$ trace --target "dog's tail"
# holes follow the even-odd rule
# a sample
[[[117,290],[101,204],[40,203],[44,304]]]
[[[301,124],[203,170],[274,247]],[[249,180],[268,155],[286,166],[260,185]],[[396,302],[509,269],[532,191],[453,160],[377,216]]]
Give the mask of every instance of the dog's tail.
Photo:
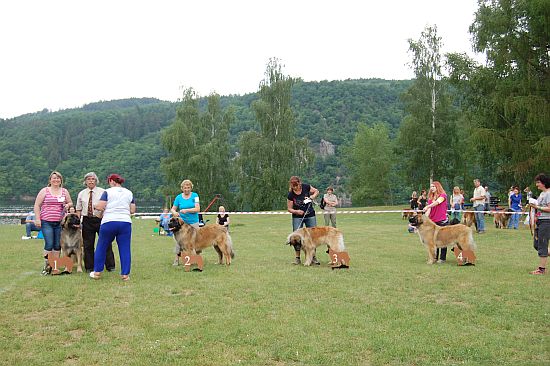
[[[338,238],[338,251],[341,252],[345,251],[345,247],[343,235],[341,232]]]
[[[233,244],[231,236],[228,233],[227,236],[227,243],[229,247],[230,251],[231,255],[230,253],[232,260],[235,256],[235,253],[233,248]]]
[[[472,251],[476,251],[477,250],[477,246],[474,240],[473,236],[473,232],[471,229],[469,233],[469,238],[470,246]]]

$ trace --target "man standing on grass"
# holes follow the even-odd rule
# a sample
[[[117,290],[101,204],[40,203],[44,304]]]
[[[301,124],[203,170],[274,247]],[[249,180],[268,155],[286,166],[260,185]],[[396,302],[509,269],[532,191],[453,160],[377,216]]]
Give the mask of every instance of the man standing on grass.
[[[101,196],[105,190],[97,186],[98,178],[94,172],[90,172],[85,175],[84,180],[84,184],[87,188],[81,191],[78,195],[76,206],[77,213],[82,219],[82,232],[84,251],[84,260],[86,272],[90,272],[94,271],[94,250],[96,235],[99,235],[99,231],[101,224],[101,219],[102,213],[94,208],[100,201]],[[111,271],[115,270],[115,261],[112,249],[112,243],[108,246],[105,264],[107,271]]]
[[[485,207],[486,194],[485,190],[481,184],[479,179],[473,180],[475,188],[474,190],[473,197],[469,200],[473,203],[473,207],[475,212],[475,217],[477,225],[477,233],[481,234],[485,233],[484,211]]]

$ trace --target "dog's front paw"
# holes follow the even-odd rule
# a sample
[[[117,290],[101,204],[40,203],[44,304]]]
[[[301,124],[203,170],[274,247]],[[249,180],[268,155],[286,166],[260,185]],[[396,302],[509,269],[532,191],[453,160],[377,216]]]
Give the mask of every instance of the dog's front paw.
[[[83,271],[81,267],[78,267],[77,269],[77,273],[82,273]]]

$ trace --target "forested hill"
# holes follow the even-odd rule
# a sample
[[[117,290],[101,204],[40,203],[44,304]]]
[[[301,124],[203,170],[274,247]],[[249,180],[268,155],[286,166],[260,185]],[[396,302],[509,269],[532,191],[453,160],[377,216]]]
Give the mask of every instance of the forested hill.
[[[160,131],[171,123],[174,118],[178,104],[150,98],[130,99],[90,103],[80,108],[55,112],[43,111],[0,121],[0,200],[6,201],[35,196],[39,189],[46,184],[49,173],[53,170],[59,170],[65,177],[65,184],[74,197],[82,187],[81,178],[86,172],[93,170],[103,177],[112,172],[120,172],[127,180],[127,187],[134,191],[139,199],[162,201],[163,178],[160,168],[160,158],[166,154],[159,142]],[[319,184],[332,181],[335,175],[345,174],[339,164],[338,147],[351,142],[359,122],[370,124],[377,122],[387,122],[394,133],[403,118],[403,109],[399,99],[400,94],[410,85],[410,81],[389,81],[377,79],[310,82],[298,82],[293,89],[293,108],[296,118],[297,136],[307,137],[316,152],[321,138],[336,145],[336,154],[329,163],[317,164],[310,180]],[[256,128],[256,123],[250,105],[257,97],[255,93],[220,97],[223,108],[232,107],[235,113],[235,121],[232,125],[230,142],[233,150],[237,151],[237,142],[241,132]],[[201,100],[201,106],[206,105],[206,100]]]

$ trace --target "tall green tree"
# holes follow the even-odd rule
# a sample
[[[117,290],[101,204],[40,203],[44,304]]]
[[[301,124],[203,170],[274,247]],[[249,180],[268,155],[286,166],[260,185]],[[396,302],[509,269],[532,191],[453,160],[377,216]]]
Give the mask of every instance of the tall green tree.
[[[285,197],[288,190],[288,181],[291,175],[300,175],[313,160],[307,139],[296,139],[295,134],[295,121],[293,112],[291,108],[291,90],[296,80],[283,74],[280,62],[276,59],[269,59],[265,74],[265,79],[261,82],[258,93],[259,99],[253,102],[252,107],[255,113],[258,131],[251,131],[244,134],[239,142],[240,154],[238,161],[240,172],[239,184],[243,207],[258,210],[280,209],[286,207]]]
[[[231,169],[228,136],[229,127],[233,119],[232,111],[221,111],[220,98],[216,93],[207,97],[208,103],[205,113],[200,111],[197,96],[193,89],[187,89],[185,93],[173,124],[163,131],[161,138],[162,144],[169,154],[161,160],[161,167],[166,177],[167,186],[164,193],[173,195],[179,193],[180,182],[184,179],[190,179],[194,185],[194,190],[201,196],[202,202],[201,209],[205,209],[208,202],[217,194],[221,194],[225,199],[230,200],[229,193],[229,187],[231,183]]]
[[[345,163],[350,173],[350,188],[354,205],[378,204],[379,203],[389,204],[392,200],[392,190],[390,178],[392,167],[395,162],[393,150],[393,143],[390,139],[389,134],[389,129],[386,124],[376,123],[370,127],[362,123],[358,126],[358,130],[355,136],[352,144],[344,148]]]
[[[470,132],[479,150],[478,161],[481,165],[492,166],[498,178],[506,186],[513,184],[527,185],[532,183],[532,177],[540,171],[550,172],[550,64],[549,44],[550,40],[550,2],[546,0],[481,0],[474,21],[470,28],[474,50],[486,54],[487,60],[486,65],[481,65],[463,54],[451,54],[448,58],[451,71],[450,79],[461,93],[464,113],[468,118]]]
[[[442,43],[438,35],[436,26],[428,26],[422,33],[420,39],[416,41],[409,39],[409,50],[413,56],[411,64],[415,74],[415,79],[409,89],[403,94],[402,98],[405,104],[406,115],[399,129],[398,138],[398,144],[405,168],[406,177],[409,182],[414,184],[420,181],[439,179],[449,175],[452,168],[452,159],[456,138],[455,120],[456,116],[453,110],[447,84],[442,73],[442,61],[440,51]]]

